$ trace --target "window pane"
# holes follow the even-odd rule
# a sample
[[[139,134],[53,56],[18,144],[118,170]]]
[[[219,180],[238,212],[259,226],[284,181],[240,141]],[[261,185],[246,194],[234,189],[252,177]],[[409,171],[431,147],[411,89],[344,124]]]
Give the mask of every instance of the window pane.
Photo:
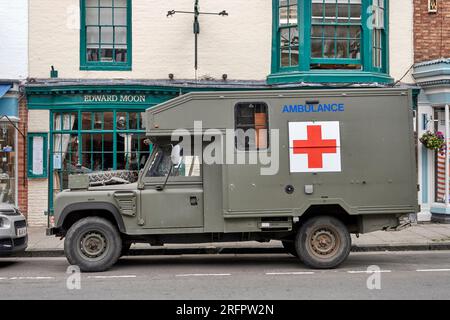
[[[312,39],[311,44],[311,50],[312,48],[311,56],[314,58],[321,58],[322,56],[322,39]]]
[[[93,49],[91,45],[87,48],[87,61],[99,61],[99,51],[98,47],[94,48]]]
[[[118,62],[126,62],[127,60],[127,51],[126,46],[116,46],[115,53],[115,61]],[[125,48],[120,48],[120,47],[124,47]]]
[[[105,6],[112,7],[112,0],[100,0],[100,6]]]
[[[104,44],[112,44],[113,42],[113,28],[111,27],[102,27],[101,30],[101,43]]]
[[[91,130],[92,126],[92,121],[91,117],[92,113],[90,112],[83,112],[82,115],[82,130]]]
[[[358,40],[354,40],[350,42],[350,58],[356,59],[360,59],[360,41]]]
[[[114,13],[114,25],[126,25],[127,17],[127,9],[125,8],[115,8]]]
[[[112,9],[110,8],[100,8],[100,24],[103,25],[111,25],[113,24],[112,19]]]
[[[92,43],[95,44],[100,42],[99,35],[99,27],[87,27],[86,30],[86,40],[88,44]]]
[[[126,7],[127,5],[127,0],[114,0],[114,6],[117,7]]]
[[[91,7],[97,7],[99,4],[99,0],[86,0],[86,6]]]
[[[112,130],[113,128],[113,112],[105,112],[103,115],[104,119],[103,120],[104,130]]]
[[[101,61],[107,61],[105,62],[113,61],[113,49],[101,49]]]
[[[324,42],[324,57],[329,58],[334,58],[335,56],[335,40],[333,39],[325,39]]]
[[[336,42],[337,48],[336,57],[339,58],[348,58],[348,41],[346,40],[337,40],[337,44]]]
[[[127,28],[125,27],[116,27],[115,30],[115,44],[127,44]]]
[[[311,36],[314,37],[322,37],[322,33],[323,27],[321,26],[312,26],[311,32]]]
[[[86,24],[89,25],[98,25],[99,21],[98,20],[98,9],[96,8],[86,8]]]

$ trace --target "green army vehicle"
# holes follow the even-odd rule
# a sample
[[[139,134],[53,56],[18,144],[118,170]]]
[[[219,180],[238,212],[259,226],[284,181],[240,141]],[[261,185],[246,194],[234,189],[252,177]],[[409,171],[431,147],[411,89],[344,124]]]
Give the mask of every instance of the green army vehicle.
[[[406,224],[417,212],[417,180],[413,124],[412,91],[400,88],[226,92],[190,93],[148,109],[145,114],[146,133],[154,148],[151,155],[134,183],[91,186],[87,175],[72,175],[69,179],[69,189],[59,193],[54,201],[54,224],[49,227],[47,234],[65,238],[64,249],[68,262],[90,272],[107,270],[135,243],[158,245],[169,243],[194,243],[280,240],[287,251],[311,268],[336,268],[348,257],[351,247],[351,235],[381,230],[394,230]]]

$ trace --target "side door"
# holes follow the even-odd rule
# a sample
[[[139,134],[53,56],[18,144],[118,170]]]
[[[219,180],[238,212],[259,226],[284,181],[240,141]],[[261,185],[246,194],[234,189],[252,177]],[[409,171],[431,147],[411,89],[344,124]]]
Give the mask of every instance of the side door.
[[[186,155],[182,156],[181,161],[178,165],[173,165],[170,159],[170,147],[157,149],[150,160],[150,165],[146,167],[147,172],[143,178],[144,187],[141,191],[140,202],[140,223],[143,228],[152,229],[189,228],[203,228],[204,224],[203,197],[203,186],[201,165],[198,156]],[[170,175],[167,179],[167,175],[170,170]],[[173,166],[171,170],[169,166]]]

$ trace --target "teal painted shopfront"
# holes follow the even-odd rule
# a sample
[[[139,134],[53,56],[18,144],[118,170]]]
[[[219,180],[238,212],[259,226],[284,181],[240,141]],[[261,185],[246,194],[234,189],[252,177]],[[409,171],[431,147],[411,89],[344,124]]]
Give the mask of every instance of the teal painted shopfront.
[[[44,167],[41,173],[47,174],[48,184],[48,208],[51,213],[54,196],[68,186],[68,175],[75,173],[87,173],[100,171],[123,170],[138,171],[145,163],[151,150],[151,144],[146,140],[143,113],[147,108],[175,97],[181,93],[179,89],[171,88],[162,90],[158,88],[146,89],[134,87],[97,87],[93,86],[75,87],[57,87],[27,86],[28,110],[48,110],[49,121],[48,136],[44,134],[45,141],[44,145],[49,147],[44,153]],[[46,177],[32,174],[32,159],[28,161],[30,179]],[[28,139],[28,155],[32,154],[34,149],[33,139]],[[31,132],[28,135],[32,137],[43,135]]]

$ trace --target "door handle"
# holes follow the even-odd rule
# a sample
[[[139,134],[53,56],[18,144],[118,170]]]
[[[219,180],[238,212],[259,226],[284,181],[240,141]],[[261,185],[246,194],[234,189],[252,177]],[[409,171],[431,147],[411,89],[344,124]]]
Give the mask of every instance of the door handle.
[[[195,196],[190,196],[190,202],[191,206],[195,206],[198,205],[198,198]]]

